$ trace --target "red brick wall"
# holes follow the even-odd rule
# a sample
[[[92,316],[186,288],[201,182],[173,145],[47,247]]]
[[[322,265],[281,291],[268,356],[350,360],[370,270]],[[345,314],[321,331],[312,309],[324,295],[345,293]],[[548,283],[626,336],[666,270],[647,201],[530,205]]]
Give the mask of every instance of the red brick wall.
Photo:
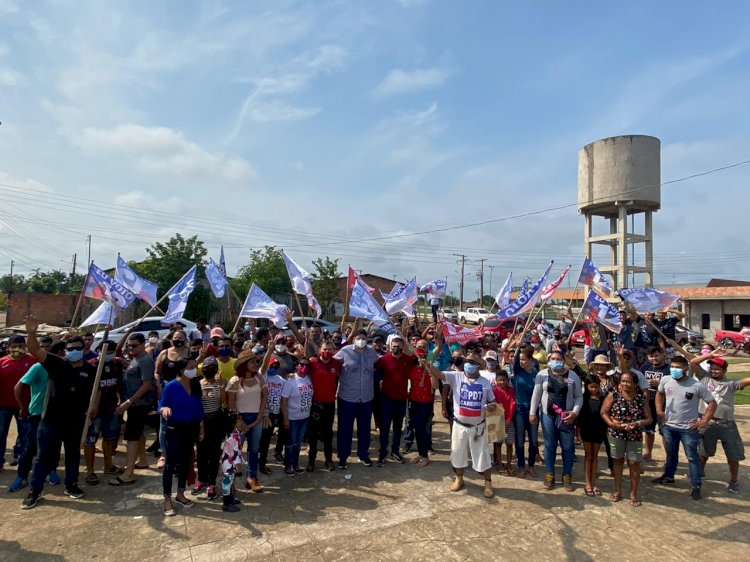
[[[33,314],[41,322],[57,326],[66,327],[70,324],[80,293],[55,295],[31,293],[13,293],[9,298],[6,326],[12,326],[24,323],[26,315]],[[85,298],[77,317],[77,323],[86,318],[101,302]]]

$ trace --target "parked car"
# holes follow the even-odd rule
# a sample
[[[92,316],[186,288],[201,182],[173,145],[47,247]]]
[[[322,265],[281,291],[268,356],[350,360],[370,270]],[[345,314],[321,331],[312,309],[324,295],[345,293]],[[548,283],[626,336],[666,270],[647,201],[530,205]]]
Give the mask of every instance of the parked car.
[[[718,330],[715,335],[715,340],[721,347],[730,349],[743,344],[744,340],[750,336],[750,327],[747,326],[742,328],[739,332],[727,330]]]
[[[468,308],[460,314],[460,323],[464,324],[469,323],[473,323],[481,326],[485,321],[490,314],[488,310],[484,308],[472,307],[473,308]]]
[[[454,310],[445,308],[438,311],[438,315],[442,313],[444,319],[450,322],[454,323],[458,323],[459,317],[457,313]]]
[[[313,326],[317,326],[321,328],[321,330],[326,330],[330,333],[339,329],[341,325],[324,320],[311,317],[304,317],[305,323],[309,329]],[[295,316],[292,320],[299,330],[303,325],[303,317]],[[287,335],[291,334],[291,330],[287,327],[285,327],[283,332]]]
[[[493,316],[486,319],[482,326],[482,332],[497,334],[498,341],[502,341],[512,333],[515,323],[515,319],[503,319]]]
[[[150,331],[158,331],[160,339],[166,336],[169,332],[169,326],[162,326],[161,321],[165,316],[151,316],[144,319],[140,324],[134,333],[142,333],[146,339]],[[133,321],[118,328],[112,329],[109,333],[109,339],[118,344],[125,334],[138,321]],[[96,349],[103,342],[104,331],[99,331],[94,334],[94,342],[91,348]],[[184,319],[180,322],[186,325],[185,330],[188,335],[193,331],[197,329],[195,322]]]
[[[702,333],[691,330],[686,327],[682,325],[676,325],[675,328],[676,337],[675,340],[680,346],[685,345],[690,337],[695,337],[698,343],[702,343],[704,339]]]
[[[576,331],[572,333],[570,340],[572,346],[585,347],[585,331],[581,329]]]

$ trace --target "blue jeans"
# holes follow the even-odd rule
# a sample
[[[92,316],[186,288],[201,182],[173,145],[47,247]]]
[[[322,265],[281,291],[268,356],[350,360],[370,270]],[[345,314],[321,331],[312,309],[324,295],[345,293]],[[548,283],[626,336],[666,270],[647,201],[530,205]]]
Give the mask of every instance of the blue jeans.
[[[28,480],[28,477],[31,471],[32,463],[37,451],[37,434],[41,419],[41,415],[35,415],[28,418],[28,424],[27,433],[24,446],[18,458],[17,474],[24,480]],[[59,461],[59,457],[55,462],[55,468]]]
[[[409,413],[412,426],[416,435],[417,448],[420,457],[427,458],[431,444],[430,433],[431,425],[430,420],[433,410],[433,402],[417,402],[411,401],[409,407]]]
[[[0,470],[3,466],[4,462],[4,457],[11,420],[15,417],[17,430],[17,437],[13,449],[13,458],[18,459],[23,449],[28,429],[28,419],[19,419],[19,408],[14,408],[0,407],[0,449],[3,453],[0,456]]]
[[[514,417],[517,465],[521,469],[525,468],[526,460],[524,453],[524,446],[527,434],[529,439],[528,462],[529,467],[533,468],[538,451],[538,422],[534,424],[530,424],[529,417],[530,407],[517,404]]]
[[[407,410],[404,433],[403,435],[404,445],[408,447],[412,446],[415,440],[415,434],[414,423],[412,419],[412,404],[416,404],[410,400]],[[426,427],[428,443],[428,450],[433,449],[432,440],[432,427],[433,409],[432,409],[434,402],[430,402],[430,409]]]
[[[247,452],[248,472],[249,478],[257,478],[259,459],[260,445],[260,441],[263,428],[263,424],[261,423],[246,432],[242,439],[248,443]],[[241,413],[242,419],[245,424],[252,424],[258,417],[259,413]]]
[[[53,423],[42,421],[39,426],[37,434],[37,451],[32,470],[30,485],[31,491],[38,494],[43,490],[45,480],[50,471],[55,469],[60,457],[60,447],[64,445],[65,455],[65,484],[66,488],[78,483],[80,459],[80,447],[85,419],[74,414],[70,414],[67,420],[58,420]]]
[[[541,415],[541,420],[544,436],[544,453],[545,471],[554,475],[555,468],[556,453],[558,442],[562,450],[563,468],[563,476],[568,476],[572,475],[572,471],[574,459],[574,432],[569,432],[561,431],[555,424],[555,417],[549,415],[543,412]]]
[[[684,429],[673,427],[665,424],[662,428],[662,433],[665,443],[666,453],[667,457],[665,466],[664,475],[669,478],[673,478],[676,472],[678,461],[680,443],[682,443],[684,451],[688,460],[691,483],[692,487],[697,488],[701,487],[701,466],[698,451],[698,447],[701,438],[698,430],[692,429]]]
[[[391,427],[393,424],[393,436],[391,444],[391,453],[400,453],[400,445],[404,419],[406,411],[406,400],[393,400],[384,395],[381,395],[380,410],[380,445],[379,458],[385,458],[388,453],[389,436]]]
[[[345,461],[350,455],[352,451],[352,445],[354,422],[357,421],[357,456],[363,460],[369,459],[371,417],[373,405],[372,401],[366,402],[350,402],[339,398],[338,403],[337,453],[340,460]]]
[[[284,464],[286,469],[295,468],[299,466],[299,458],[301,446],[303,440],[307,429],[308,418],[298,420],[290,420],[289,425],[288,438],[285,449]]]

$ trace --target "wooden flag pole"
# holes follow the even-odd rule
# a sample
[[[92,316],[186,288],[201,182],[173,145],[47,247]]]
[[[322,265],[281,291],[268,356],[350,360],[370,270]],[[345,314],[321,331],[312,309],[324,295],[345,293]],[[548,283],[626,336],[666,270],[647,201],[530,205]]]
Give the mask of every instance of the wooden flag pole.
[[[572,309],[573,303],[575,301],[578,291],[579,286],[579,282],[577,281],[571,298],[567,309],[565,313],[563,314],[569,314]]]
[[[300,312],[300,316],[302,317],[302,325],[304,329],[307,329],[307,325],[299,297],[299,295],[293,290],[296,302]]]
[[[90,425],[92,420],[89,414],[95,406],[97,394],[105,361],[104,358],[108,350],[109,344],[105,343],[102,348],[99,358],[99,361],[90,398],[89,405],[81,439],[81,446],[84,446]]]
[[[89,274],[91,264],[93,264],[93,259],[90,265],[89,264],[89,269],[84,280],[83,286],[72,318],[70,324],[69,329],[72,329],[74,325],[75,319],[77,316],[81,307],[85,289]]]
[[[349,276],[349,269],[350,271],[352,266],[348,265],[346,281],[345,304],[340,326],[340,330],[343,334],[344,324],[346,319],[348,315],[349,309],[350,297]]]
[[[570,342],[572,338],[576,326],[583,312],[583,306],[582,306],[572,325],[571,329],[566,345],[567,348],[570,349]]]

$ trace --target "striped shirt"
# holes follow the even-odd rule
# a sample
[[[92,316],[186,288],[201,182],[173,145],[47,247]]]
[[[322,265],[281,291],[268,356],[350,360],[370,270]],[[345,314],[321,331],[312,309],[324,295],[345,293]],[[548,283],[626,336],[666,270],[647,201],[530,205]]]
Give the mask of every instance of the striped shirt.
[[[210,383],[206,378],[201,381],[201,388],[202,392],[201,399],[204,413],[207,414],[217,412],[221,407],[221,403],[220,399],[221,393],[221,387],[219,383],[215,381]]]

